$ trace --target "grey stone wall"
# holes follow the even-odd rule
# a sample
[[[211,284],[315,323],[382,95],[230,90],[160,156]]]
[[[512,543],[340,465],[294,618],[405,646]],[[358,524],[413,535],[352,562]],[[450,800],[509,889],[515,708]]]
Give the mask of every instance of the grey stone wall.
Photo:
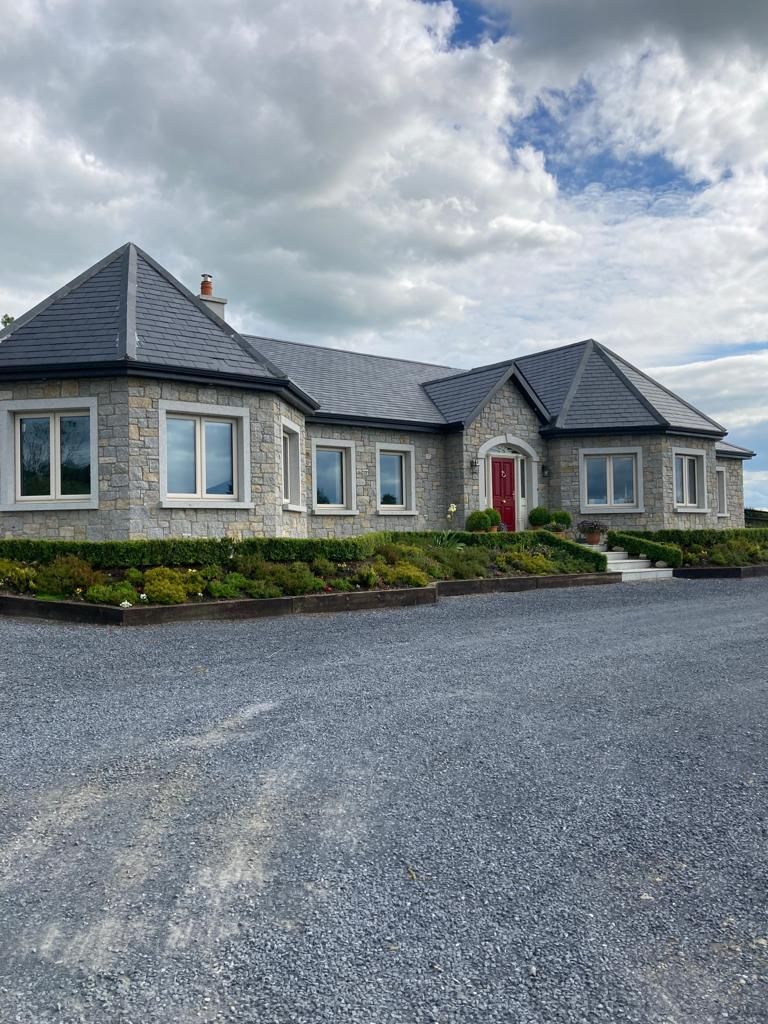
[[[725,469],[726,475],[726,494],[727,516],[718,518],[718,526],[730,528],[744,528],[745,524],[743,486],[743,460],[731,459],[726,459],[717,459],[715,467]]]
[[[56,382],[15,382],[9,386],[0,386],[0,401],[11,400],[73,398],[96,398],[98,405],[98,461],[99,509],[88,510],[20,511],[0,512],[0,538],[20,537],[36,539],[81,540],[129,539],[129,488],[127,420],[128,416],[128,388],[126,379],[105,379],[91,380],[68,380]]]
[[[343,536],[378,530],[394,530],[407,531],[448,528],[446,487],[445,468],[446,434],[350,427],[309,423],[307,429],[307,442],[305,456],[304,489],[308,508],[309,534],[316,537]],[[313,514],[311,438],[354,441],[355,446],[357,515]],[[379,513],[376,489],[376,443],[414,445],[416,473],[415,488],[415,505],[418,515],[388,515]]]

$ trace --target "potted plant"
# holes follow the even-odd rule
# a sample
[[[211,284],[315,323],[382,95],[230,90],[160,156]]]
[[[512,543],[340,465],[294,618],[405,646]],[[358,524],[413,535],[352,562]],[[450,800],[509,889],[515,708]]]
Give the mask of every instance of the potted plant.
[[[602,534],[610,528],[607,525],[599,521],[593,520],[584,520],[579,523],[579,529],[587,544],[594,545],[599,545]]]
[[[465,529],[470,532],[484,532],[489,530],[491,525],[490,518],[487,510],[475,510],[467,516],[465,524]]]
[[[536,506],[529,512],[529,524],[535,529],[539,529],[547,526],[550,521],[550,514],[547,508],[540,506]]]
[[[501,515],[498,510],[494,508],[486,509],[486,514],[489,521],[489,528],[490,532],[498,532],[499,529],[502,523]]]
[[[566,510],[558,509],[550,512],[550,520],[549,529],[555,532],[562,532],[570,527],[572,523],[572,519],[570,515]]]

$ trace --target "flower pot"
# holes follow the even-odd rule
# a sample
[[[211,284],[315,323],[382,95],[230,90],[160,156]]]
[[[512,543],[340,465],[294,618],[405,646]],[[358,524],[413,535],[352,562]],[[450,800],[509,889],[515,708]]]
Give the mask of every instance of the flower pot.
[[[585,540],[587,544],[592,545],[599,545],[601,538],[601,533],[597,531],[585,533]]]
[[[490,532],[497,532],[500,530],[499,529],[498,525],[494,525],[489,528]]]

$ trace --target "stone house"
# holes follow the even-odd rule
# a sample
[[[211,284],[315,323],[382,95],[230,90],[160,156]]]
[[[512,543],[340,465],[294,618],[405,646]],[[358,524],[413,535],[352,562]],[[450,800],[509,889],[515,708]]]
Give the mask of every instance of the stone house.
[[[330,536],[368,531],[460,528],[471,510],[495,505],[509,530],[525,528],[531,508],[541,504],[623,528],[743,526],[742,461],[754,454],[723,441],[726,429],[592,339],[469,370],[240,335],[223,318],[225,300],[215,297],[207,274],[197,297],[141,249],[127,243],[18,319],[0,334],[0,536],[95,540],[192,536]]]

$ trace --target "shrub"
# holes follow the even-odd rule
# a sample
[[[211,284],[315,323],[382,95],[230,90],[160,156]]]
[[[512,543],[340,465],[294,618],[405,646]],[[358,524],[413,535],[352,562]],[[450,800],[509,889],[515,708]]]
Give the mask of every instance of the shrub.
[[[166,567],[157,567],[147,570],[144,576],[144,592],[150,602],[162,604],[180,604],[185,602],[188,596],[186,574],[174,569]]]
[[[489,528],[498,527],[502,522],[502,518],[500,512],[494,508],[490,508],[485,511],[489,521]]]
[[[244,592],[246,586],[249,582],[245,576],[239,573],[230,573],[222,579],[217,579],[209,580],[206,585],[206,590],[209,595],[216,599],[235,599],[241,597]]]
[[[288,566],[284,565],[274,565],[270,567],[269,576],[272,583],[280,589],[282,593],[290,595],[297,595],[320,592],[323,588],[323,581],[316,577],[305,562],[297,561]]]
[[[530,525],[535,528],[545,527],[550,521],[550,514],[548,509],[542,506],[535,506],[530,512],[528,517]]]
[[[82,559],[74,555],[60,555],[50,563],[42,566],[37,572],[36,587],[39,593],[51,595],[64,595],[69,596],[82,592],[95,585],[103,583],[105,579],[104,575],[93,570],[91,566]]]
[[[24,593],[34,589],[36,574],[35,569],[10,560],[0,559],[0,589],[8,589],[20,593]]]
[[[321,556],[312,561],[311,568],[314,574],[320,577],[331,577],[338,571],[337,566],[328,559]]]
[[[124,576],[125,581],[129,583],[132,586],[138,588],[143,588],[144,573],[140,570],[135,568],[130,568],[125,571]]]
[[[327,580],[327,585],[333,588],[333,590],[341,592],[347,592],[356,590],[355,585],[345,578],[332,578]]]
[[[468,515],[466,520],[465,527],[467,531],[472,532],[489,531],[491,524],[487,511],[483,510],[475,510]]]
[[[471,548],[456,549],[449,548],[441,551],[440,556],[440,561],[444,569],[443,575],[451,579],[464,579],[481,578],[487,575],[490,553],[487,549]]]
[[[353,582],[363,588],[369,589],[377,587],[380,582],[380,578],[374,567],[367,567],[358,571],[352,578]]]
[[[276,585],[266,580],[258,579],[246,579],[242,586],[243,591],[249,598],[259,599],[276,598],[281,596],[281,591]]]
[[[124,581],[110,584],[97,584],[88,588],[84,596],[87,602],[119,606],[125,602],[135,605],[139,600],[137,592],[129,582]]]
[[[709,560],[713,565],[722,566],[741,566],[768,561],[768,545],[764,547],[756,543],[750,543],[745,540],[730,540],[714,546],[709,553]]]
[[[384,566],[382,573],[382,578],[391,585],[405,587],[423,587],[428,585],[430,581],[428,576],[423,571],[413,564],[404,561],[392,566]]]
[[[496,564],[501,564],[501,558],[505,567],[513,568],[530,575],[545,575],[559,573],[559,568],[555,562],[542,553],[534,553],[523,551],[510,551],[499,557]]]
[[[566,510],[560,509],[551,511],[550,516],[550,522],[553,524],[565,529],[569,528],[572,524],[572,517]]]
[[[639,537],[633,534],[614,531],[608,531],[607,540],[610,547],[626,550],[628,554],[649,559],[654,562],[661,561],[672,567],[678,567],[682,564],[683,556],[681,549],[675,545],[656,542],[644,537]]]

